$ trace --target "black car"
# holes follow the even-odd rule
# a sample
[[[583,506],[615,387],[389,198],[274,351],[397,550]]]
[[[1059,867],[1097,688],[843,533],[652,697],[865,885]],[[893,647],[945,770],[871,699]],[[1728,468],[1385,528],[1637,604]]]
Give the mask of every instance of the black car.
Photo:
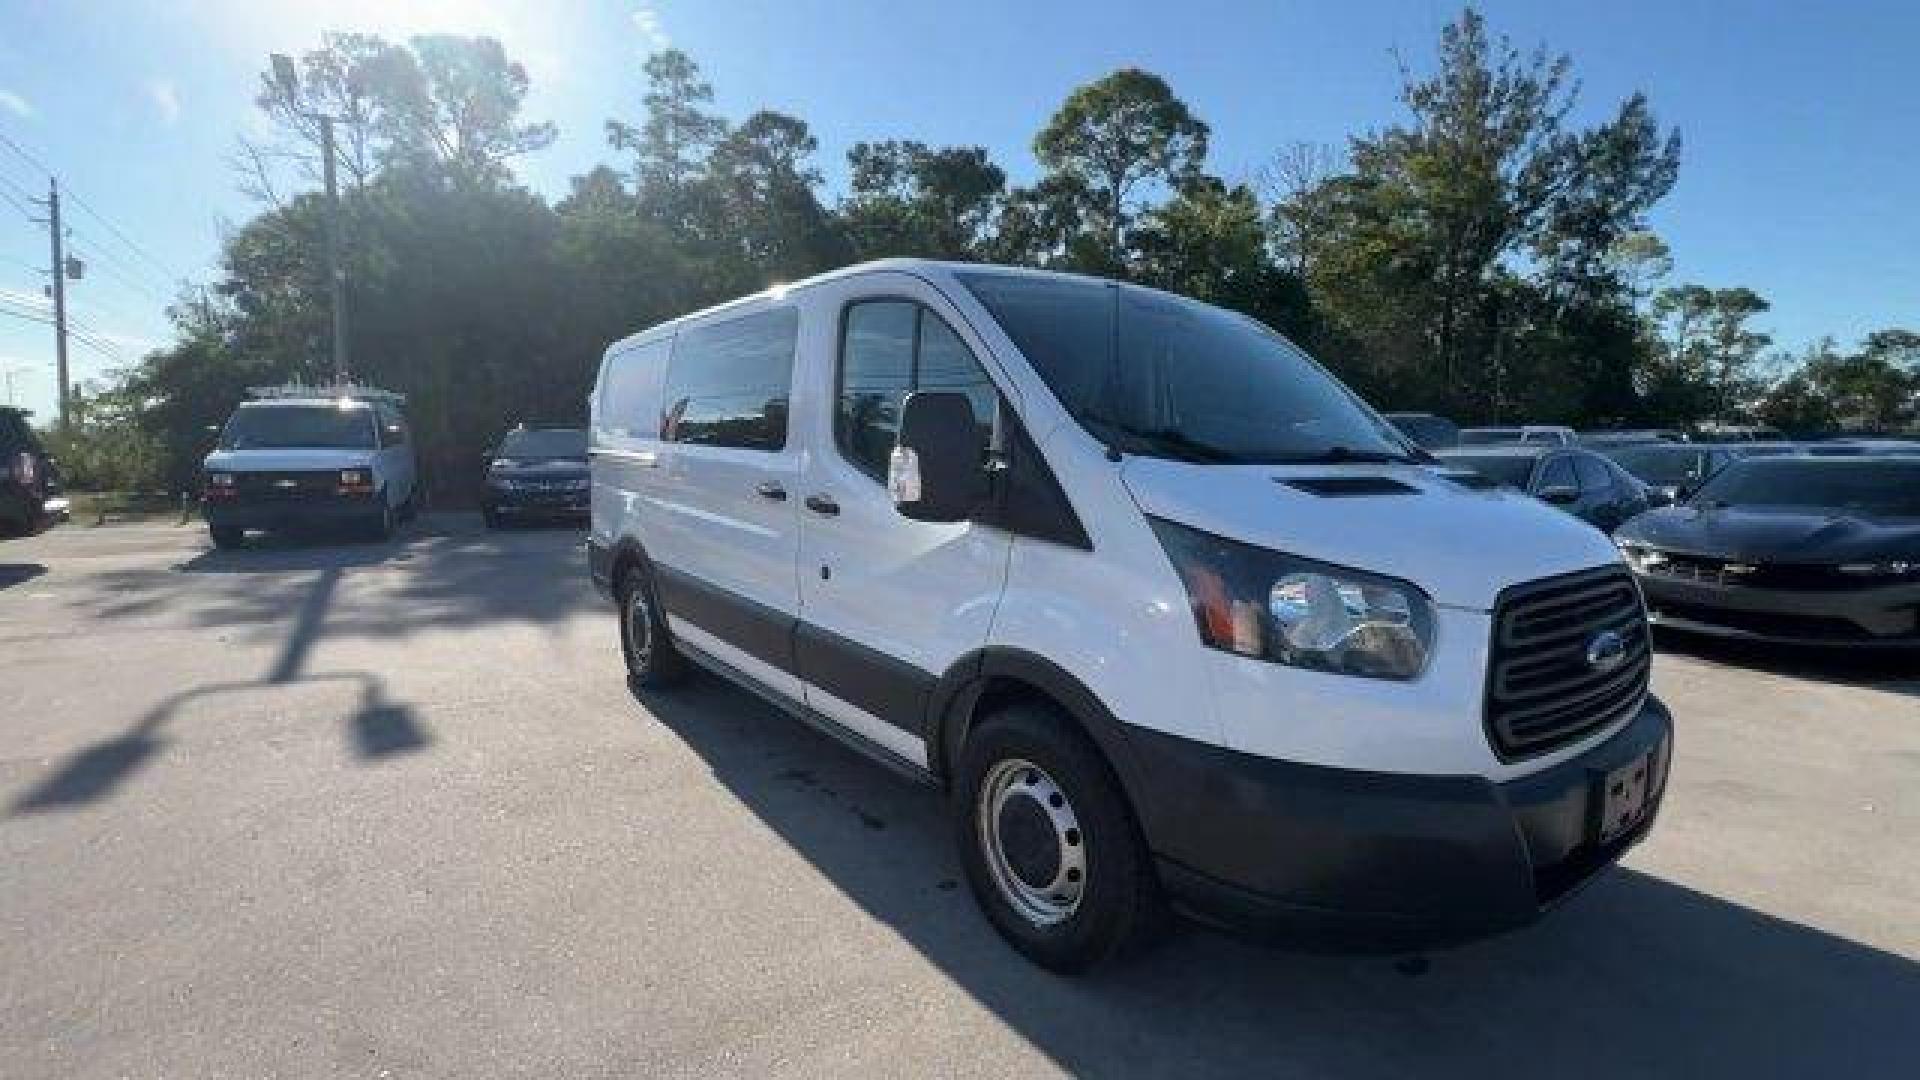
[[[35,532],[58,520],[64,513],[65,501],[62,495],[55,463],[28,423],[26,410],[0,406],[0,535]]]
[[[1468,446],[1435,455],[1446,465],[1469,469],[1489,479],[1525,491],[1608,532],[1655,504],[1649,487],[1601,455],[1578,447],[1547,445]]]
[[[1689,496],[1703,483],[1735,460],[1738,452],[1727,446],[1708,444],[1650,442],[1630,445],[1610,445],[1599,448],[1600,452],[1654,490],[1662,502],[1677,502]]]
[[[508,519],[561,518],[583,519],[589,513],[590,489],[586,432],[581,428],[521,426],[507,433],[486,458],[481,510],[489,528],[498,527]]]
[[[1686,504],[1647,512],[1620,529],[1615,538],[1637,575],[1655,624],[1720,636],[1823,645],[1920,647],[1920,456],[1830,457],[1783,456],[1740,460],[1709,481]]]

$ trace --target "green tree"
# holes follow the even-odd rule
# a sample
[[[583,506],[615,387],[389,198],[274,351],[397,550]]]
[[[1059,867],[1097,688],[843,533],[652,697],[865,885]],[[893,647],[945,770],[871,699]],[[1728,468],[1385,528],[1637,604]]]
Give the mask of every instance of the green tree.
[[[1159,182],[1171,186],[1197,172],[1206,156],[1209,130],[1159,76],[1129,67],[1074,90],[1034,140],[1034,152],[1041,164],[1051,172],[1072,177],[1087,200],[1086,225],[1103,236],[1108,266],[1118,269],[1126,265],[1125,236],[1134,214],[1130,199],[1144,183]]]
[[[1654,366],[1664,369],[1661,376],[1671,383],[1689,381],[1711,390],[1713,417],[1724,423],[1737,419],[1743,403],[1760,395],[1754,366],[1771,341],[1770,336],[1751,327],[1751,320],[1771,308],[1766,300],[1746,287],[1711,289],[1694,283],[1661,290],[1653,299],[1650,311],[1662,356]]]
[[[914,255],[959,260],[979,258],[1005,185],[1005,175],[981,146],[931,149],[916,141],[857,142],[849,152],[851,194],[839,210],[859,258]]]
[[[705,189],[702,229],[721,254],[721,279],[740,292],[761,288],[774,281],[791,281],[849,261],[852,251],[837,223],[817,199],[822,175],[809,162],[818,145],[804,121],[786,114],[763,110],[750,116],[713,148],[701,183]]]
[[[714,97],[711,85],[701,78],[697,64],[684,52],[673,48],[649,56],[643,67],[650,86],[643,99],[647,119],[638,128],[617,119],[606,122],[607,139],[613,148],[633,154],[633,176],[644,205],[656,210],[679,211],[687,187],[702,168],[706,155],[726,133],[725,120],[707,111]]]

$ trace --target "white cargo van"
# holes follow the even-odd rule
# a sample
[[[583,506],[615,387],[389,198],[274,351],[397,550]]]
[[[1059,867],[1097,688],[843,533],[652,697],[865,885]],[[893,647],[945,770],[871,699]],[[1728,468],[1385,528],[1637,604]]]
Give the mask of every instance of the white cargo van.
[[[390,539],[398,522],[411,518],[418,508],[418,470],[408,424],[400,410],[402,396],[359,386],[321,388],[294,385],[252,389],[255,400],[241,402],[222,428],[217,448],[205,457],[202,508],[213,543],[222,549],[240,546],[249,530],[285,531],[345,526],[379,542]]]
[[[618,604],[629,681],[643,696],[701,667],[738,682],[870,754],[949,789],[960,858],[980,907],[1017,950],[1054,969],[1077,970],[1147,935],[1164,906],[1243,931],[1409,946],[1454,942],[1529,922],[1647,834],[1664,791],[1671,743],[1669,714],[1648,693],[1650,649],[1641,597],[1606,536],[1521,494],[1441,470],[1297,348],[1251,319],[1160,292],[1083,277],[973,265],[888,260],[850,268],[655,326],[608,349],[592,401],[592,576]]]

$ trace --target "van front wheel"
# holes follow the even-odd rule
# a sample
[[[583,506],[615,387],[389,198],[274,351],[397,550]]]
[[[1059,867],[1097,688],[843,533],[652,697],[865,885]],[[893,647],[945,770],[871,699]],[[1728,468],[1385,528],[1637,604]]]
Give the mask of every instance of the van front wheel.
[[[650,575],[643,567],[635,567],[624,573],[619,581],[620,623],[621,642],[630,689],[637,695],[644,691],[669,687],[682,681],[686,674],[686,661],[676,650],[666,631],[663,617],[658,606]]]
[[[1002,936],[1018,951],[1040,965],[1064,973],[1076,973],[1149,940],[1164,921],[1157,880],[1128,804],[1110,768],[1087,737],[1045,708],[1019,704],[989,716],[970,734],[962,751],[955,782],[953,817],[962,863],[977,902]]]

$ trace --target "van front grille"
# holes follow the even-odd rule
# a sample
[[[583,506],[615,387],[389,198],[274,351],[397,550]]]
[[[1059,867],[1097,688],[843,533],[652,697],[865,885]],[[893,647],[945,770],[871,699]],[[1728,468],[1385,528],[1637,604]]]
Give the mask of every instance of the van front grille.
[[[321,471],[309,470],[235,473],[236,496],[242,502],[286,502],[331,499],[336,496],[340,470],[332,469]]]
[[[1637,709],[1648,689],[1652,656],[1644,606],[1630,575],[1621,567],[1605,567],[1516,586],[1502,592],[1494,613],[1485,712],[1490,739],[1503,759],[1531,757],[1571,743]]]

